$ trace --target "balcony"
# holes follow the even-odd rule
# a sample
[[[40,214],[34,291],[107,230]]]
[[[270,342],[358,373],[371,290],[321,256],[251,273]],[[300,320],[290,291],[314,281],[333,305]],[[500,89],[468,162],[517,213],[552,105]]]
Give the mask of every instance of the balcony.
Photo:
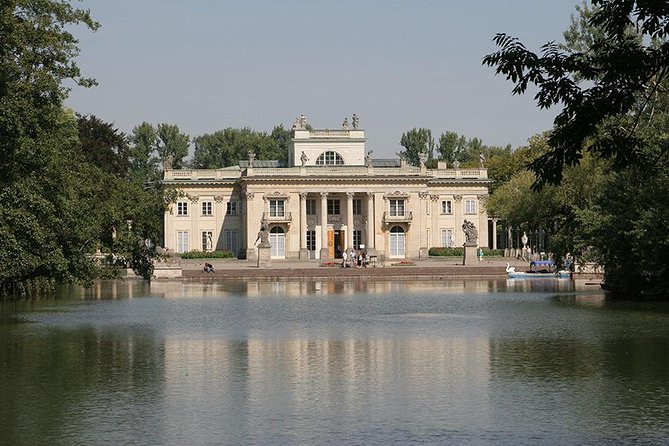
[[[292,221],[292,217],[291,212],[286,212],[285,211],[283,215],[276,215],[272,216],[265,212],[264,212],[262,216],[262,220],[268,223],[289,223]]]
[[[405,223],[410,224],[412,220],[413,216],[412,215],[412,211],[406,212],[400,215],[392,215],[387,210],[383,215],[382,219],[382,223],[386,225],[397,223]]]

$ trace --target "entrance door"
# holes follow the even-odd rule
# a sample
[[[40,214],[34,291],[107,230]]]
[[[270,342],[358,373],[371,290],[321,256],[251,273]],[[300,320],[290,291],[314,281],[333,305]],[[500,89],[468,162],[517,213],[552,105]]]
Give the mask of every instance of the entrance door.
[[[333,233],[334,257],[335,258],[342,258],[342,253],[345,248],[345,230],[334,230]]]
[[[279,226],[274,226],[270,231],[269,238],[269,242],[271,246],[270,255],[271,258],[285,258],[285,234],[283,229]]]

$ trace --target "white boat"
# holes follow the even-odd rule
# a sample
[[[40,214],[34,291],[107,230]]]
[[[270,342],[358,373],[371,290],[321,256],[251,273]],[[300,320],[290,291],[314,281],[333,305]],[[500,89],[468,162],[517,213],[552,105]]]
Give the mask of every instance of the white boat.
[[[506,272],[509,278],[516,279],[527,279],[550,278],[568,279],[571,278],[571,272],[567,270],[563,270],[555,271],[555,265],[553,261],[547,260],[545,261],[536,261],[530,262],[530,266],[529,271],[517,272],[514,267],[510,266],[508,262],[506,265]]]

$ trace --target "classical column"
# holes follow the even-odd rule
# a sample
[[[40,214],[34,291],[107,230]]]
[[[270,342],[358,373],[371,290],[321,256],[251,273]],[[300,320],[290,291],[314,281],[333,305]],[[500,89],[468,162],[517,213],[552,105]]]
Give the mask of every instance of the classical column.
[[[246,241],[244,241],[243,247],[246,251],[246,256],[247,260],[257,261],[257,250],[255,246],[255,243],[261,222],[261,216],[259,215],[255,201],[255,192],[247,192],[244,196],[245,200],[244,209],[244,218],[245,222],[244,227],[245,236],[241,239]]]
[[[357,249],[359,248],[353,245],[353,228],[354,224],[353,219],[353,200],[354,192],[346,192],[347,200],[347,215],[346,219],[347,223],[346,246],[343,247],[342,252],[344,249],[351,248]]]
[[[497,231],[497,219],[492,219],[492,249],[497,249],[497,239],[496,235]]]
[[[374,204],[374,194],[368,191],[367,196],[367,225],[366,248],[369,255],[375,255],[375,227]]]
[[[453,195],[453,212],[455,224],[454,231],[454,241],[456,246],[462,246],[465,241],[464,235],[460,228],[464,221],[463,214],[464,212],[462,208],[462,195]]]
[[[302,192],[299,194],[300,198],[300,217],[299,226],[300,234],[300,238],[299,259],[308,259],[308,253],[306,243],[307,222],[306,211],[306,204],[307,192]]]
[[[329,254],[328,243],[328,235],[327,212],[327,200],[328,192],[321,192],[321,211],[320,215],[321,231],[321,240],[320,259],[328,259]]]
[[[441,212],[440,205],[440,196],[436,194],[431,194],[429,197],[430,201],[431,223],[431,230],[430,234],[431,238],[428,248],[435,246],[441,246],[441,235],[439,225],[439,217]]]
[[[419,199],[418,226],[420,234],[419,258],[427,258],[430,242],[429,237],[431,225],[428,225],[429,215],[433,212],[429,208],[431,205],[428,192],[418,192]]]

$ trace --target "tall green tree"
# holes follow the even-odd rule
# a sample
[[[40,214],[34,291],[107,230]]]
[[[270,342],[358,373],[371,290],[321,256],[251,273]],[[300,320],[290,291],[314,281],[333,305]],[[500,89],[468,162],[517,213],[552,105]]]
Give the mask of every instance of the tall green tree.
[[[405,158],[410,164],[418,165],[420,153],[425,153],[427,160],[432,160],[434,156],[435,141],[434,140],[430,129],[422,128],[415,128],[401,135],[400,144],[405,148],[399,154],[400,156]]]
[[[177,125],[162,123],[157,126],[156,134],[157,136],[157,151],[161,161],[165,162],[168,158],[171,158],[171,164],[173,168],[178,169],[185,167],[185,159],[188,154],[188,150],[190,142],[190,138],[188,135],[181,133]]]
[[[157,155],[158,139],[156,130],[152,125],[147,122],[143,123],[133,128],[131,138],[131,146],[129,152],[129,162],[130,178],[137,183],[144,183],[156,181],[159,177],[159,159]]]
[[[96,175],[88,175],[90,164],[81,159],[76,118],[71,114],[63,111],[62,106],[68,90],[63,84],[67,79],[83,86],[92,86],[93,80],[83,78],[74,60],[78,54],[77,40],[69,30],[79,24],[94,30],[99,26],[87,11],[72,7],[67,1],[45,0],[40,1],[8,0],[0,5],[0,121],[0,261],[4,265],[0,272],[0,293],[19,293],[57,281],[80,280],[90,277],[92,267],[87,255],[95,250],[96,217],[87,211],[86,206],[89,202],[88,186]]]
[[[130,150],[127,137],[110,123],[105,122],[93,115],[82,116],[77,114],[79,135],[79,139],[82,145],[84,160],[102,169],[120,177],[125,177],[129,169],[129,154]]]
[[[452,163],[457,160],[462,161],[462,154],[467,150],[467,142],[465,136],[459,134],[451,131],[446,132],[441,134],[438,141],[437,150],[440,159],[447,161],[448,163]]]

